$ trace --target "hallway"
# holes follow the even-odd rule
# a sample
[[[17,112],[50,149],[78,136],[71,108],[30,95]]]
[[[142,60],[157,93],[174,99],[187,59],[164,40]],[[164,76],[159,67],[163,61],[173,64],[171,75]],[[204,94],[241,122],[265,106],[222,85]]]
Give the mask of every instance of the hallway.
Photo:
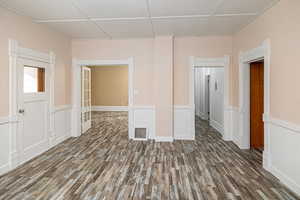
[[[72,200],[79,199],[205,199],[209,200],[218,199],[273,199],[279,199],[294,200],[299,199],[279,183],[277,179],[261,167],[261,156],[259,152],[244,151],[240,150],[231,142],[224,142],[218,133],[205,122],[196,118],[196,141],[177,141],[173,143],[156,143],[152,141],[144,142],[128,140],[127,129],[127,112],[93,112],[93,128],[79,138],[71,138],[49,150],[45,153],[21,166],[9,173],[0,177],[0,199],[68,199]]]

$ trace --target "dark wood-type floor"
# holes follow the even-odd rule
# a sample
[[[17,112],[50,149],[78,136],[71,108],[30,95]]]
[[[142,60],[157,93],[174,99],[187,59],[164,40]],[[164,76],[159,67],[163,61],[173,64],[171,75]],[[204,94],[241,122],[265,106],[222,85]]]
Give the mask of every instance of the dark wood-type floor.
[[[298,199],[275,178],[261,167],[261,156],[259,152],[241,151],[232,142],[224,142],[218,133],[205,122],[197,119],[196,124],[197,133],[195,141],[177,141],[173,143],[156,143],[152,141],[145,142],[128,140],[127,131],[127,114],[120,112],[99,112],[93,114],[93,128],[79,138],[71,138],[53,148],[36,158],[26,163],[10,173],[0,177],[0,199],[66,199],[70,200],[85,199],[89,200],[104,199],[188,199],[202,199],[211,200],[218,199],[222,200],[229,199],[282,199],[291,200]]]

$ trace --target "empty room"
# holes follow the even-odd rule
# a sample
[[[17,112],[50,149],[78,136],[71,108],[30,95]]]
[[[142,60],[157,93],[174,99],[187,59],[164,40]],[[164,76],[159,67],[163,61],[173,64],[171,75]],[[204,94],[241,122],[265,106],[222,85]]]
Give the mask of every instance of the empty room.
[[[93,200],[116,199],[157,199],[232,200],[300,200],[300,105],[299,80],[300,68],[298,61],[300,50],[300,0],[294,0],[50,0],[0,0],[0,200],[39,199]]]

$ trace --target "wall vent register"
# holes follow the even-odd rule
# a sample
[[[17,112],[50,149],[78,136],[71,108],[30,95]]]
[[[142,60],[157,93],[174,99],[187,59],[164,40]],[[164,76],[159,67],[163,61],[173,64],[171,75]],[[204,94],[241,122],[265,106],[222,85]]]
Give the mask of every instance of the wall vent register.
[[[135,128],[134,137],[134,139],[139,140],[147,140],[147,128]]]

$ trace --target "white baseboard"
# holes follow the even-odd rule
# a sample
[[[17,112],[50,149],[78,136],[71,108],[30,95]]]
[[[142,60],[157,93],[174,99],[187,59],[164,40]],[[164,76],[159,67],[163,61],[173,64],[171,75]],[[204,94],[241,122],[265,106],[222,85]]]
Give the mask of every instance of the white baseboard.
[[[275,167],[273,166],[271,166],[271,168],[269,170],[272,174],[278,178],[282,183],[294,192],[299,195],[300,195],[300,185],[296,183],[293,179],[289,177],[281,171]]]
[[[155,138],[155,142],[173,142],[174,140],[172,136],[156,136]]]
[[[8,163],[7,164],[0,166],[0,175],[4,174],[10,170],[10,167]]]
[[[209,124],[210,122],[210,126],[212,126],[214,128],[223,135],[223,125],[214,120],[210,119]]]
[[[92,111],[113,111],[111,112],[116,111],[116,112],[119,111],[128,111],[128,106],[92,106]]]

